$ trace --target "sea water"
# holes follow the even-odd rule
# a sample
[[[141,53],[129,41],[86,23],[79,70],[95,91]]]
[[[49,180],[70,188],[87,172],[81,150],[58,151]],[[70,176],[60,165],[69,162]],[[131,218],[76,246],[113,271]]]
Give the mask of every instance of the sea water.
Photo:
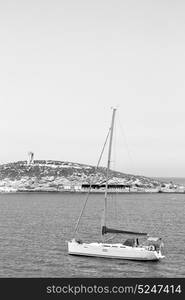
[[[134,230],[147,232],[154,236],[162,237],[164,244],[163,252],[166,258],[159,262],[142,262],[111,259],[71,256],[67,254],[67,245],[66,241],[72,238],[75,225],[87,195],[78,193],[20,193],[18,194],[0,194],[0,277],[121,277],[185,277],[185,224],[184,220],[185,210],[185,194],[121,194],[111,197],[108,202],[108,208],[107,223],[116,228],[121,228],[127,230]],[[89,198],[88,202],[79,226],[78,237],[88,242],[98,241],[100,237],[100,231],[101,217],[103,205],[103,194],[91,194]],[[118,235],[119,242],[124,241],[124,235]]]

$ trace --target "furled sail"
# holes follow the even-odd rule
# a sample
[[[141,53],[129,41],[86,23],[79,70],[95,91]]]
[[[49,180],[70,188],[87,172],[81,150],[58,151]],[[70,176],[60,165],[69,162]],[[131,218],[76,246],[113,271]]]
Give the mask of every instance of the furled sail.
[[[128,234],[143,235],[147,235],[147,233],[138,232],[128,231],[116,229],[105,227],[107,226],[102,226],[102,235],[106,234],[107,233],[117,233]]]

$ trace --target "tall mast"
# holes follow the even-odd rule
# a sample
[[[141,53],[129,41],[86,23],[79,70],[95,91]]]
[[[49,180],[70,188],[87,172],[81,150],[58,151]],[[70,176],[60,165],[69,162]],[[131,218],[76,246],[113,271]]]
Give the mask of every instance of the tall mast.
[[[110,138],[109,142],[108,159],[107,165],[106,180],[105,196],[104,201],[104,208],[102,224],[102,233],[106,226],[106,219],[107,205],[107,201],[108,187],[108,183],[110,167],[111,158],[112,144],[113,134],[114,124],[116,108],[113,108],[112,118],[110,130]]]

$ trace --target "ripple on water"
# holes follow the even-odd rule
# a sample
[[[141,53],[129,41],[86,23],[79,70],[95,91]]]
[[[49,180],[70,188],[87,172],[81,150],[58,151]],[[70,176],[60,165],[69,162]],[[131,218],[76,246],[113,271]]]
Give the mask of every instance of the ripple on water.
[[[74,257],[67,255],[67,246],[65,240],[70,237],[84,201],[84,195],[70,194],[36,194],[28,195],[24,194],[6,195],[0,194],[0,223],[1,233],[0,242],[1,246],[0,257],[0,277],[185,277],[185,262],[184,258],[185,240],[185,226],[184,222],[185,206],[184,195],[157,194],[129,195],[118,195],[117,199],[119,210],[119,216],[115,217],[111,215],[115,210],[111,207],[109,217],[110,225],[114,225],[135,230],[137,229],[149,232],[153,235],[158,235],[162,237],[165,245],[164,250],[166,258],[160,262],[138,262],[104,259],[98,258]],[[97,240],[97,232],[99,230],[100,214],[102,210],[102,195],[92,195],[86,208],[85,219],[81,221],[79,231],[82,238],[94,239]]]

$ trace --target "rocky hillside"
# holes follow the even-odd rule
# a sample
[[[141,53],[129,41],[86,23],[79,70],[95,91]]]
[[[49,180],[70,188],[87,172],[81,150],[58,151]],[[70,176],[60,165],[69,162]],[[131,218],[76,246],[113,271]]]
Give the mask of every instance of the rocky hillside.
[[[90,182],[94,184],[101,184],[105,183],[106,168],[101,167],[96,170],[94,166],[86,165],[77,163],[57,161],[47,160],[35,160],[32,164],[28,164],[27,161],[21,161],[0,165],[0,192],[17,191],[49,191],[80,190],[83,184],[89,184]],[[110,172],[109,184],[122,185],[141,188],[156,188],[160,186],[160,182],[156,180],[147,177],[130,175],[114,171]]]

